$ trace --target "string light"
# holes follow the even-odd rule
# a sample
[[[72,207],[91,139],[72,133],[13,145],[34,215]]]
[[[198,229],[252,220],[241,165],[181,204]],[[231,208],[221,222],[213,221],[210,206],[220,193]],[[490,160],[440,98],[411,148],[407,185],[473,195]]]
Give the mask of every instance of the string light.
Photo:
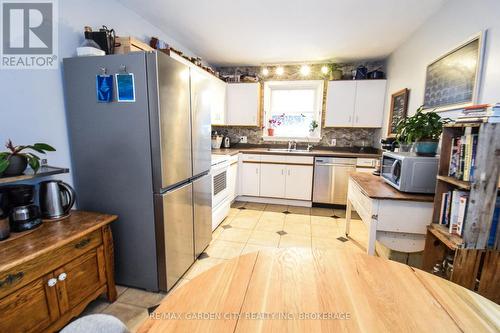
[[[307,65],[302,65],[300,69],[300,73],[304,76],[308,76],[310,74],[311,70],[311,68]]]
[[[267,76],[269,75],[269,71],[267,67],[266,67],[262,69],[262,75]]]
[[[279,77],[280,76],[284,74],[284,68],[280,66],[276,68],[276,73]]]
[[[325,65],[321,67],[321,72],[326,75],[327,73],[328,75],[329,70],[328,66]]]

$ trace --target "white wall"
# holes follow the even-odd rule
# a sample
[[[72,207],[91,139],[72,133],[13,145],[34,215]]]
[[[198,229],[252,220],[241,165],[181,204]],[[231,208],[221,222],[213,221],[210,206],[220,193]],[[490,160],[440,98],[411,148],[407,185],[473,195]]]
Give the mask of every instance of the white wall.
[[[459,45],[482,30],[487,30],[487,36],[485,48],[483,73],[479,96],[479,103],[493,103],[500,102],[500,0],[448,0],[439,11],[427,20],[408,40],[391,54],[387,61],[388,84],[388,94],[386,101],[384,127],[382,131],[382,137],[386,137],[391,94],[403,88],[410,88],[409,110],[409,115],[413,115],[418,107],[423,104],[426,68],[428,64]],[[449,112],[442,115],[452,116],[457,112]]]
[[[3,142],[10,138],[17,144],[28,144],[36,142],[45,142],[54,146],[58,151],[48,155],[49,164],[57,166],[71,167],[70,154],[67,132],[64,102],[61,64],[59,70],[0,70],[0,145],[0,151],[3,151]],[[87,25],[96,28],[105,25],[109,28],[114,28],[118,35],[125,36],[129,35],[147,41],[152,36],[157,36],[186,53],[193,54],[190,51],[129,9],[114,0],[101,1],[97,0],[59,0],[59,59],[74,56],[77,48],[83,41],[83,27]],[[71,182],[71,175],[58,178]]]

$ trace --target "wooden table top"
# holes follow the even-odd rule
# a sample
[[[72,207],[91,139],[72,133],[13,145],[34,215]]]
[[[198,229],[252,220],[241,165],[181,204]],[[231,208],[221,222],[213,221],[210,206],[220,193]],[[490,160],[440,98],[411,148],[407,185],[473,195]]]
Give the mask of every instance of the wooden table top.
[[[112,222],[117,219],[117,215],[111,215],[93,212],[80,211],[74,210],[68,218],[58,221],[44,221],[41,226],[24,235],[14,239],[9,238],[0,242],[0,272],[4,271],[21,264],[45,253],[69,243],[82,236],[100,228],[105,225]],[[11,233],[11,237],[16,234]]]
[[[364,254],[341,250],[317,250],[290,248],[255,252],[235,258],[208,270],[169,294],[151,316],[143,323],[138,332],[143,333],[188,332],[334,332],[338,331],[363,332],[500,332],[500,306],[471,291],[443,279],[399,263]]]
[[[398,200],[409,201],[430,202],[434,201],[434,194],[415,194],[402,192],[389,185],[380,177],[367,173],[355,172],[350,174],[350,178],[359,186],[363,193],[365,195],[373,199],[386,200]]]

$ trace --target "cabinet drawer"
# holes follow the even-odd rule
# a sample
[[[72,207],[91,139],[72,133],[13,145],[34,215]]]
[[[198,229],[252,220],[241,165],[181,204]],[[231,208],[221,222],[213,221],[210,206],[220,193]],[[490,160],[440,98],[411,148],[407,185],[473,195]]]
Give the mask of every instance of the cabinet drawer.
[[[243,162],[244,161],[248,161],[259,162],[261,161],[261,155],[255,154],[243,154],[241,158]]]
[[[102,244],[102,239],[101,228],[91,233],[83,236],[61,247],[37,257],[18,266],[12,268],[4,272],[0,273],[0,299],[7,295],[30,282],[50,272],[85,253],[91,249],[96,247]]]
[[[362,192],[358,185],[353,182],[354,181],[349,181],[348,190],[348,199],[350,200],[353,207],[361,218],[365,222],[370,220],[374,209],[373,204],[373,200],[366,196],[362,194]]]
[[[287,156],[283,155],[277,155],[263,154],[265,155],[261,155],[261,162],[280,163],[286,163],[286,160]]]
[[[313,165],[314,159],[314,157],[310,156],[292,156],[288,155],[290,156],[286,156],[286,161],[287,163],[296,164],[302,164]]]

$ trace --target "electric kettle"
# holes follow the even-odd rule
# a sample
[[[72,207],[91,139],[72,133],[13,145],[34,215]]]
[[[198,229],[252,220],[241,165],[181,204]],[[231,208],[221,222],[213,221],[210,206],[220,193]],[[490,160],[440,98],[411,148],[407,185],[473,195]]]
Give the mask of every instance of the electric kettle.
[[[68,216],[71,209],[75,202],[76,196],[74,189],[66,183],[59,180],[52,180],[48,181],[40,182],[39,200],[42,216],[43,218],[50,219],[55,219]]]

